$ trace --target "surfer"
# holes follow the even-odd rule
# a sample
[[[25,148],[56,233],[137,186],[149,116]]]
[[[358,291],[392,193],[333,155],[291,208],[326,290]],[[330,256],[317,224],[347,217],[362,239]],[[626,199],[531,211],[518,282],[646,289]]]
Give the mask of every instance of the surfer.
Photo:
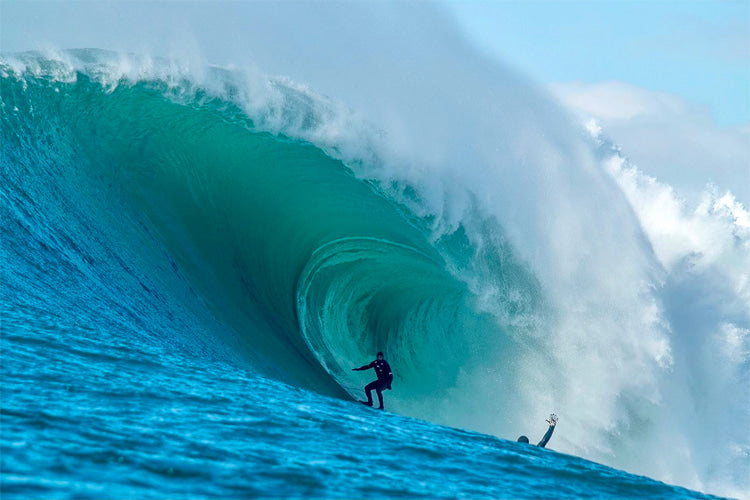
[[[544,448],[548,442],[552,435],[558,420],[558,418],[555,414],[551,414],[550,417],[546,421],[549,425],[548,429],[541,441],[536,445]],[[527,436],[523,435],[518,438],[517,442],[527,443],[528,445],[529,441]]]
[[[380,405],[378,409],[384,410],[382,390],[391,388],[393,377],[390,365],[384,359],[383,352],[378,352],[375,360],[369,364],[358,368],[353,368],[353,371],[360,371],[374,368],[377,376],[377,380],[367,384],[364,388],[367,397],[367,401],[359,401],[368,406],[373,406],[373,401],[371,392],[373,389],[376,391]]]

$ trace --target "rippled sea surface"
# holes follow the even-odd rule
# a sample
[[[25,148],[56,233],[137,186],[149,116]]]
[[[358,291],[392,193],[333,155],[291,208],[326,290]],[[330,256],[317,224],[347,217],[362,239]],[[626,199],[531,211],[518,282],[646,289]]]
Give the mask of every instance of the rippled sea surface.
[[[111,332],[64,324],[35,312],[10,308],[3,311],[2,362],[2,493],[4,498],[37,497],[153,498],[178,497],[484,497],[608,497],[701,498],[705,496],[573,457],[488,436],[440,426],[367,408],[355,403],[329,398],[250,374],[231,365],[144,342],[124,342]]]

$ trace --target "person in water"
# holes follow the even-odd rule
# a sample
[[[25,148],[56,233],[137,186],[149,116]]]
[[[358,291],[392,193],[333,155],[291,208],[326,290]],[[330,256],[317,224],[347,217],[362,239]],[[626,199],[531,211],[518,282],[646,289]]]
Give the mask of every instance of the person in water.
[[[536,445],[544,448],[548,442],[552,435],[558,420],[558,418],[555,414],[551,414],[548,420],[546,420],[549,425],[549,427],[542,440]],[[517,442],[527,443],[528,445],[529,441],[527,436],[523,435],[518,438]]]
[[[368,406],[373,406],[373,401],[371,392],[374,388],[377,394],[380,407],[377,409],[384,410],[382,390],[391,388],[393,377],[390,365],[384,359],[383,352],[377,352],[377,359],[367,365],[357,368],[353,368],[353,371],[360,371],[374,368],[378,379],[368,384],[364,388],[367,397],[367,401],[359,401]]]

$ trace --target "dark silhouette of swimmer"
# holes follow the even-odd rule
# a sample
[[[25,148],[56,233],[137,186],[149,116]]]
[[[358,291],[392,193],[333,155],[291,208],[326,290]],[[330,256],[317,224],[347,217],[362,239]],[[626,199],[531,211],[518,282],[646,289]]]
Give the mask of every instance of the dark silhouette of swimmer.
[[[548,442],[552,435],[558,420],[558,418],[555,414],[551,414],[549,419],[546,420],[549,425],[548,429],[541,441],[536,445],[544,448]],[[518,438],[517,442],[529,443],[529,439],[524,434]]]
[[[377,394],[379,403],[379,409],[384,410],[382,390],[391,388],[393,377],[390,365],[384,359],[383,352],[378,352],[376,360],[367,365],[357,368],[353,368],[353,371],[360,371],[374,368],[377,376],[377,380],[367,384],[364,388],[367,397],[367,401],[359,401],[368,406],[373,406],[373,401],[371,392],[374,388]]]

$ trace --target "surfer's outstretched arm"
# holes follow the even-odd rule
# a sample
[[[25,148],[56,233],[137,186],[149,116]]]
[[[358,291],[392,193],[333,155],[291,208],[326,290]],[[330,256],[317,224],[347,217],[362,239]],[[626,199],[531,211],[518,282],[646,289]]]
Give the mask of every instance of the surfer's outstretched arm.
[[[558,419],[555,414],[551,414],[549,419],[546,421],[549,423],[549,427],[547,431],[542,439],[537,446],[544,448],[553,434]]]
[[[354,368],[351,370],[356,371],[360,371],[368,369],[373,368],[375,364],[375,361],[374,361],[369,364],[358,368]]]

